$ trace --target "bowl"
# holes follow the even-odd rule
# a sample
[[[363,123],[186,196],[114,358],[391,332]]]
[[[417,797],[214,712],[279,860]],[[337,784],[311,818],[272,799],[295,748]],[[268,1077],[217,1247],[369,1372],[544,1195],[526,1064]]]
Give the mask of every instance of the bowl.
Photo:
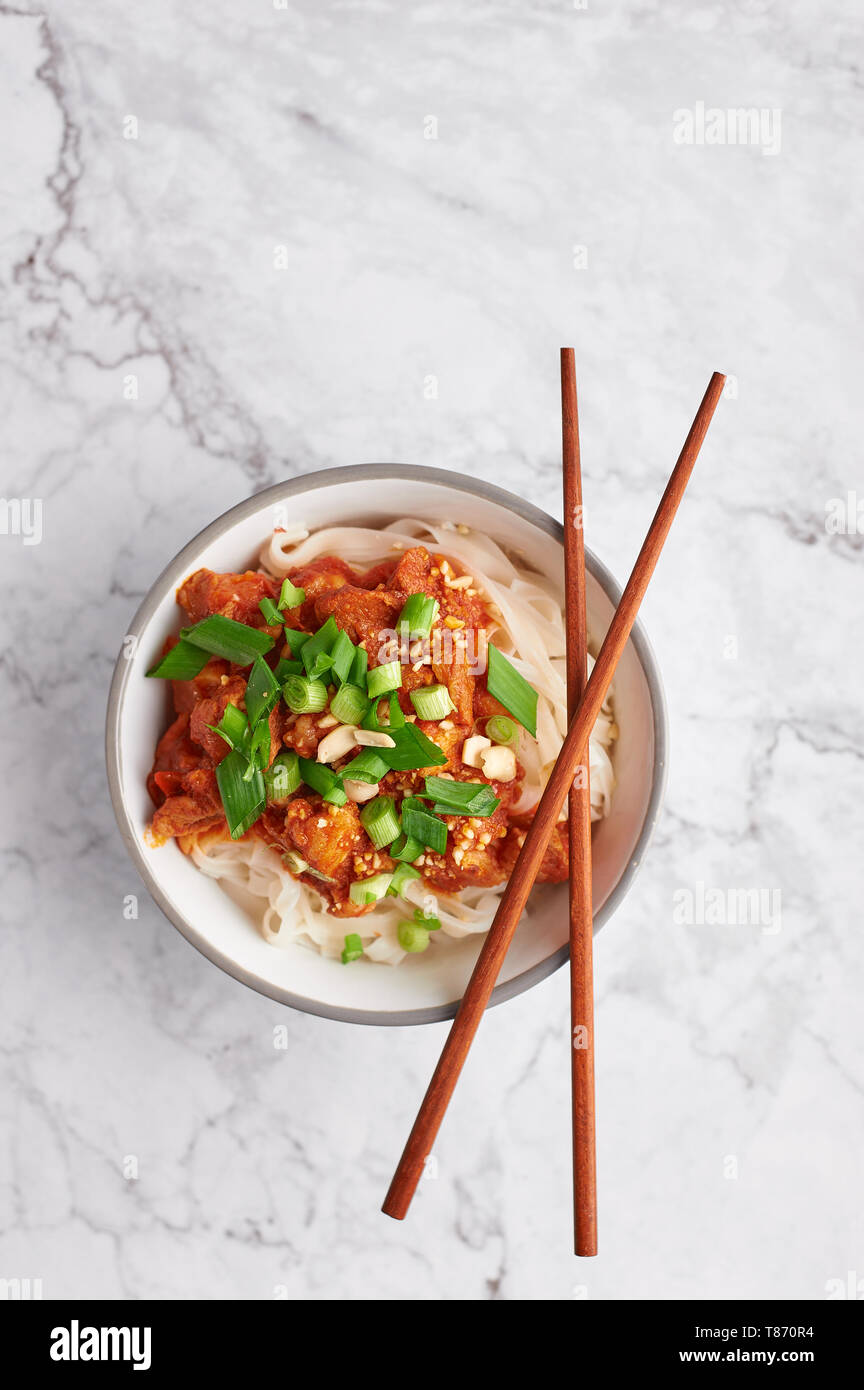
[[[443,470],[401,465],[373,465],[337,468],[287,480],[230,509],[189,542],[161,573],[136,613],[116,665],[107,709],[106,750],[109,787],[118,826],[131,858],[153,898],[174,926],[208,959],[242,983],[293,1008],[341,1021],[374,1025],[408,1025],[435,1022],[453,1017],[484,938],[454,941],[394,967],[361,960],[348,968],[297,943],[277,948],[265,942],[248,907],[195,868],[174,842],[153,849],[144,836],[153,810],[145,785],[155,746],[170,717],[165,685],[145,678],[167,635],[180,625],[174,590],[199,566],[223,571],[255,568],[263,541],[287,516],[311,529],[333,524],[378,525],[409,515],[447,518],[490,535],[538,571],[554,578],[563,592],[563,527],[534,505],[495,486]],[[638,622],[616,670],[613,687],[620,736],[613,756],[617,781],[610,815],[595,827],[593,846],[594,930],[606,924],[633,883],[659,813],[665,781],[667,732],[665,702],[655,656]],[[537,885],[490,1000],[494,1005],[523,992],[559,968],[567,960],[567,885]],[[593,641],[602,640],[620,595],[619,586],[595,555],[586,550],[588,625]]]

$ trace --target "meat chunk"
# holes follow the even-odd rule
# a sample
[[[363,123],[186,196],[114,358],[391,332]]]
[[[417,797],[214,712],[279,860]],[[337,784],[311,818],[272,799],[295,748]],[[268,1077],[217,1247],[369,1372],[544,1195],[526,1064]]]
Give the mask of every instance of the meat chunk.
[[[171,682],[174,707],[177,713],[185,712],[189,714],[199,700],[210,697],[217,693],[222,684],[222,677],[230,674],[230,666],[227,661],[212,657],[195,678],[187,680],[175,680]]]
[[[337,625],[356,644],[362,644],[366,649],[371,667],[382,664],[381,633],[393,630],[403,603],[399,596],[383,590],[369,591],[347,584],[337,590],[324,593],[315,600],[315,623],[320,626],[332,615]]]
[[[262,598],[267,597],[276,600],[280,586],[266,575],[256,572],[218,574],[203,568],[188,578],[177,592],[177,601],[184,608],[192,622],[197,622],[210,615],[219,614],[257,628],[265,628],[266,624],[259,607]]]
[[[273,807],[268,809],[262,818],[265,830],[287,849],[293,849],[316,871],[339,883],[353,878],[352,859],[353,853],[367,843],[356,805],[350,802],[341,807],[330,805],[319,798],[298,796],[283,810]]]
[[[203,760],[201,748],[189,737],[189,714],[179,714],[158,742],[152,770],[148,778],[148,790],[155,804],[160,804],[165,798],[178,792],[181,788],[184,775],[200,766]]]
[[[246,681],[241,675],[230,676],[218,689],[218,693],[211,697],[198,700],[190,714],[189,725],[190,737],[202,747],[214,763],[219,763],[230,751],[227,742],[210,728],[219,724],[229,703],[243,710]]]
[[[154,814],[151,826],[151,835],[154,843],[162,843],[175,836],[202,833],[225,824],[224,813],[214,771],[208,768],[200,768],[187,773],[182,780],[182,792],[167,797]]]

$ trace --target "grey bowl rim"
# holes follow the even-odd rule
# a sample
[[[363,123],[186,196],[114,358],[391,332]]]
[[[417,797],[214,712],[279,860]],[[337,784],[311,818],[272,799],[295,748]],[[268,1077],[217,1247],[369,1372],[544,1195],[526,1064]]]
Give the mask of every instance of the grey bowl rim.
[[[283,480],[239,502],[201,529],[162,569],[136,611],[124,637],[141,638],[168,589],[176,586],[195,554],[265,505],[329,486],[353,482],[406,480],[418,478],[471,494],[509,510],[563,544],[563,525],[531,502],[496,485],[444,469],[420,465],[381,463],[337,466]],[[159,886],[143,856],[122,795],[119,733],[130,663],[120,650],[115,664],[106,711],[105,755],[110,796],[121,839],[147,890],[163,914],[191,945],[229,976],[261,994],[298,1011],[344,1023],[372,1026],[415,1026],[453,1019],[461,1001],[457,998],[441,1005],[407,1010],[369,1010],[330,1005],[284,989],[243,968],[229,956],[211,946]],[[654,724],[654,756],[651,792],[636,846],[614,887],[594,918],[594,936],[614,914],[632,885],[654,833],[664,798],[668,759],[668,716],[665,694],[656,657],[642,625],[637,618],[630,636],[648,684]],[[559,969],[569,957],[566,944],[536,964],[493,989],[489,1008],[527,991]],[[615,607],[623,591],[608,569],[586,545],[585,564]]]

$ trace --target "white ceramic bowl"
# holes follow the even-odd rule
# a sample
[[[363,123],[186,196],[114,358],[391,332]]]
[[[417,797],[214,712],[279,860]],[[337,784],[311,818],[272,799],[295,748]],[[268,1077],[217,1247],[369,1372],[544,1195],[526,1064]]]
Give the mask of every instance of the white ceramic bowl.
[[[300,945],[279,948],[266,944],[251,916],[214,881],[199,872],[173,842],[153,850],[143,836],[153,810],[145,785],[156,742],[170,718],[165,684],[144,679],[167,634],[178,629],[175,589],[189,573],[202,566],[221,572],[256,567],[258,553],[281,513],[313,529],[340,523],[375,526],[409,515],[462,522],[493,537],[563,587],[563,527],[531,504],[494,486],[442,470],[396,465],[376,465],[333,469],[289,480],[246,500],[213,522],[183,549],[156,580],[129,627],[131,654],[118,657],[108,704],[106,746],[109,785],[118,825],[131,857],[155,901],[183,935],[211,961],[242,982],[279,1001],[308,1012],[352,1023],[419,1024],[453,1017],[483,938],[454,941],[394,968],[361,960],[349,968]],[[593,847],[595,932],[608,920],[631,885],[659,812],[666,775],[666,714],[661,682],[651,647],[638,623],[617,668],[613,688],[620,737],[613,756],[617,781],[610,816],[595,828]],[[557,969],[567,958],[567,885],[542,885],[535,888],[491,999],[495,1004],[525,990]],[[604,636],[621,592],[607,570],[587,552],[589,629],[595,642]]]

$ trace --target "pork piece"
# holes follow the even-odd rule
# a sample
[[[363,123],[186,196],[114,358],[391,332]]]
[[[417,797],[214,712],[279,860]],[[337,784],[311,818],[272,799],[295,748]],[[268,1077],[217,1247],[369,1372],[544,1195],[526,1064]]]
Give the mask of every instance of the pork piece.
[[[299,566],[289,571],[288,576],[292,584],[305,590],[305,599],[298,607],[289,611],[287,624],[292,628],[313,632],[322,624],[316,618],[316,599],[325,593],[333,592],[346,585],[356,583],[356,574],[347,563],[336,557],[322,557],[304,566]]]
[[[475,677],[471,670],[465,645],[454,641],[447,641],[442,647],[440,661],[433,661],[432,668],[436,681],[447,686],[455,709],[448,717],[466,729],[474,723],[474,701]]]
[[[168,796],[174,795],[181,790],[182,780],[185,774],[201,766],[203,759],[202,749],[189,738],[189,714],[179,714],[158,742],[153,766],[147,782],[149,792],[155,804],[159,805]]]
[[[413,593],[425,593],[436,596],[437,587],[431,576],[432,558],[424,546],[415,546],[405,551],[392,573],[387,583],[388,588],[406,595]]]
[[[537,877],[537,882],[565,882],[569,877],[569,852],[568,831],[566,821],[554,826],[551,838]],[[511,873],[532,817],[521,816],[511,824],[502,851],[502,861],[508,878]]]
[[[355,581],[358,586],[368,590],[372,590],[386,584],[390,578],[397,564],[396,557],[379,563],[357,576]]]
[[[209,727],[219,725],[229,703],[245,710],[244,700],[246,687],[246,679],[239,675],[229,676],[213,696],[199,700],[191,711],[189,722],[190,737],[201,746],[214,763],[220,763],[230,750],[226,741]]]
[[[393,629],[404,602],[398,595],[382,590],[369,591],[347,584],[338,589],[329,591],[315,599],[315,627],[321,626],[332,614],[338,627],[356,644],[361,644],[366,648],[370,668],[382,664],[381,631]],[[388,653],[383,653],[385,661]]]
[[[318,744],[327,731],[317,728],[317,722],[322,716],[318,714],[307,714],[293,716],[287,712],[283,728],[282,738],[285,746],[296,751],[301,757],[314,759],[316,757]]]
[[[339,883],[349,883],[353,878],[353,854],[369,844],[360,822],[357,805],[349,802],[340,808],[327,803],[317,796],[296,796],[285,808],[269,807],[258,823],[266,833],[265,838],[297,853],[314,869]],[[319,891],[327,890],[328,884],[313,880]]]
[[[200,569],[188,578],[177,591],[177,601],[184,608],[193,624],[212,614],[218,614],[260,629],[268,627],[258,605],[263,597],[277,599],[280,587],[278,582],[258,572],[217,574],[207,569]],[[275,634],[277,630],[270,627],[269,632]]]
[[[453,895],[468,886],[492,886],[504,881],[509,871],[502,859],[507,833],[507,807],[502,803],[491,816],[474,818],[459,816],[443,817],[448,825],[448,841],[445,856],[426,853],[426,861],[423,870],[424,878],[435,888]]]
[[[189,680],[175,680],[171,682],[174,707],[177,713],[190,713],[197,701],[215,695],[222,686],[222,677],[230,674],[230,666],[227,661],[213,657],[203,668],[197,676]]]
[[[225,825],[224,813],[214,771],[210,768],[202,767],[186,773],[182,779],[182,791],[175,795],[168,796],[154,814],[151,826],[151,837],[155,843],[162,843],[175,836],[199,833]]]

